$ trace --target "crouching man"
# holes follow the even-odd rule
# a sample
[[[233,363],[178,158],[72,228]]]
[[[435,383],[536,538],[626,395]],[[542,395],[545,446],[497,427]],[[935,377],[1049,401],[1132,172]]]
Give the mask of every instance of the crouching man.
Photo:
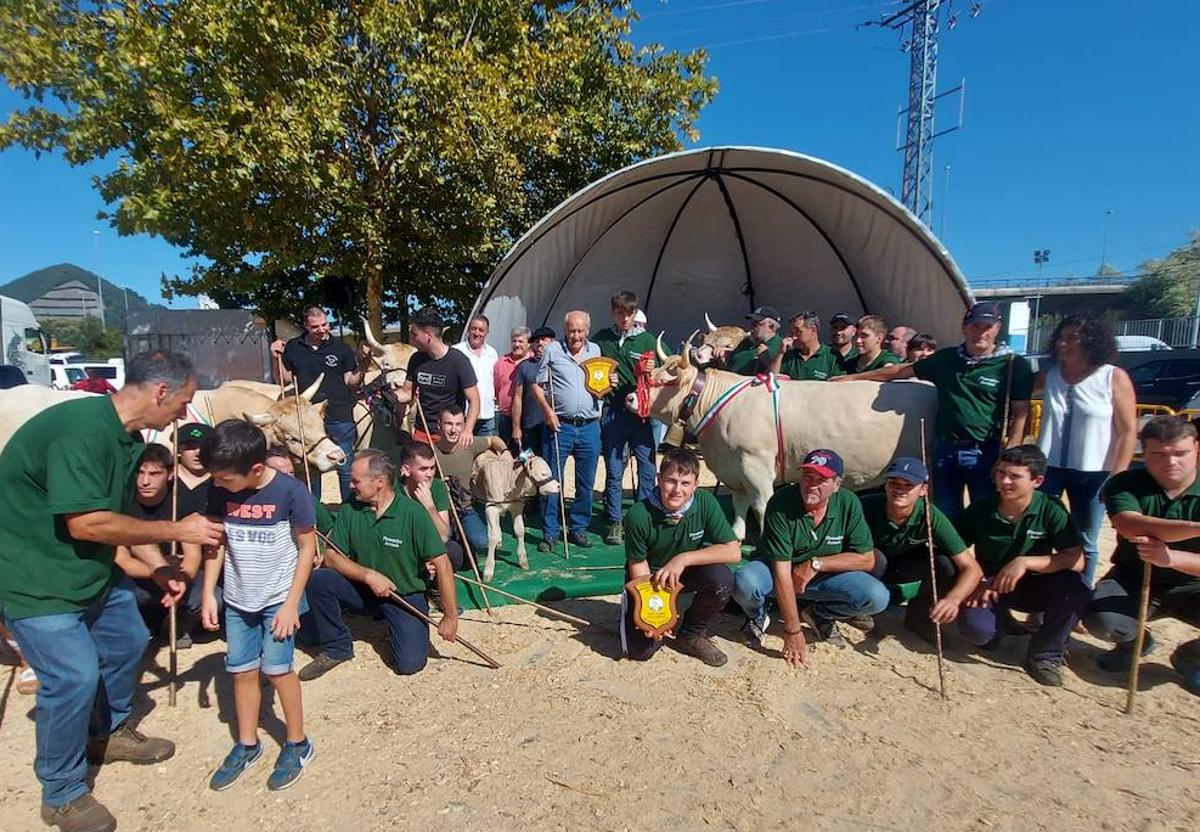
[[[811,450],[802,463],[802,482],[780,488],[767,504],[757,558],[737,573],[734,597],[747,615],[745,630],[749,641],[760,646],[769,621],[765,603],[773,591],[784,625],[784,657],[793,667],[805,664],[807,647],[802,630],[799,600],[805,602],[803,617],[820,639],[840,648],[847,645],[836,623],[842,619],[863,630],[873,628],[873,615],[887,608],[890,593],[875,575],[883,571],[858,499],[853,493],[841,489],[844,467],[841,457],[830,449]]]
[[[358,499],[339,510],[330,539],[340,553],[328,548],[324,568],[312,572],[306,592],[310,610],[303,621],[302,640],[319,648],[318,656],[298,673],[301,681],[312,681],[354,656],[351,634],[342,617],[343,609],[356,613],[380,611],[387,621],[394,673],[413,675],[425,667],[428,655],[428,625],[387,598],[393,591],[426,615],[430,610],[422,577],[427,562],[433,562],[442,598],[455,598],[453,571],[442,541],[426,510],[418,502],[395,493],[396,469],[390,458],[382,451],[368,450],[357,453],[351,469],[351,486]],[[456,606],[450,603],[437,629],[443,640],[455,641],[458,621]]]
[[[725,664],[728,658],[707,636],[710,623],[732,597],[733,575],[728,565],[741,560],[740,546],[718,502],[708,491],[696,491],[701,462],[695,453],[686,449],[674,448],[664,453],[658,473],[657,486],[646,500],[638,503],[622,518],[629,579],[651,576],[660,587],[695,594],[676,631],[675,648],[716,668]],[[649,638],[633,624],[633,609],[622,595],[621,637],[623,653],[633,660],[646,661],[659,649],[663,640]]]
[[[973,546],[984,576],[966,603],[959,620],[960,631],[974,645],[993,650],[1004,636],[1004,624],[1009,610],[1043,614],[1043,623],[1031,636],[1026,668],[1031,676],[1042,685],[1061,686],[1063,654],[1070,634],[1085,610],[1091,593],[1081,577],[1084,559],[1078,536],[1067,510],[1058,502],[1038,490],[1046,473],[1047,460],[1037,445],[1020,445],[1002,451],[992,477],[997,492],[969,505],[959,520],[959,531],[965,543]]]

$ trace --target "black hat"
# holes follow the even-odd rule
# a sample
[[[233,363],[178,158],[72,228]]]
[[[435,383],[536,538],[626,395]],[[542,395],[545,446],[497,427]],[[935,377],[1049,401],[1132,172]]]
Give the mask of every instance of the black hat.
[[[418,310],[410,319],[410,326],[415,326],[426,327],[436,329],[440,332],[446,325],[440,312],[434,306],[427,306]]]
[[[753,312],[745,316],[747,320],[757,323],[765,319],[771,319],[778,322],[782,321],[782,317],[778,310],[770,306],[761,306],[756,308]]]
[[[976,323],[991,325],[1002,321],[1001,306],[994,302],[980,302],[973,305],[965,315],[963,321],[964,325]]]
[[[884,478],[889,479],[893,477],[903,479],[913,484],[921,484],[928,481],[929,475],[926,466],[918,459],[911,457],[898,457],[892,461],[884,473]]]
[[[537,328],[531,333],[530,340],[534,341],[544,338],[556,339],[556,332],[550,327],[543,326]]]
[[[178,431],[177,442],[178,446],[191,445],[203,445],[211,439],[215,432],[212,427],[204,423],[192,422],[180,426]]]
[[[847,326],[855,324],[847,312],[840,312],[835,314],[828,320],[831,327]]]

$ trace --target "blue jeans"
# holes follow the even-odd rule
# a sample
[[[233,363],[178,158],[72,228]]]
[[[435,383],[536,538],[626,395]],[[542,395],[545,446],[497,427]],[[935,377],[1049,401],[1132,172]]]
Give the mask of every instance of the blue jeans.
[[[561,482],[567,456],[575,456],[575,498],[569,510],[567,521],[570,532],[582,532],[586,530],[591,519],[593,490],[597,465],[601,447],[599,420],[594,420],[580,425],[574,425],[563,422],[557,435],[546,426],[543,441],[543,457],[549,462],[553,476]],[[557,540],[561,533],[559,508],[560,494],[544,498],[543,525],[545,540]],[[560,456],[555,455],[555,439],[556,435],[558,447]]]
[[[495,416],[485,419],[480,419],[476,421],[473,432],[474,437],[484,437],[496,435],[496,418]]]
[[[341,498],[342,503],[350,500],[353,495],[350,485],[350,469],[354,456],[354,448],[357,438],[357,430],[353,421],[339,422],[333,422],[327,421],[325,425],[327,434],[331,440],[344,452],[345,458],[343,462],[337,469],[337,473]],[[314,478],[314,494],[319,500],[321,496],[320,476]]]
[[[622,483],[625,467],[625,447],[629,446],[632,457],[636,460],[638,481],[635,499],[640,502],[646,499],[655,486],[655,447],[652,427],[649,421],[644,421],[622,404],[605,407],[601,422],[602,453],[606,468],[604,499],[607,517],[610,523],[619,523],[622,519]]]
[[[354,655],[352,636],[342,617],[343,609],[356,614],[380,612],[387,622],[393,661],[392,670],[401,675],[411,675],[423,669],[427,664],[429,638],[428,625],[399,606],[376,597],[364,584],[353,582],[331,568],[322,568],[313,571],[305,590],[311,611],[302,617],[301,642],[318,648],[333,658],[348,659]],[[427,598],[422,592],[401,597],[427,615],[429,610]]]
[[[276,637],[272,630],[274,621],[283,603],[278,603],[253,612],[227,606],[225,611],[226,647],[225,669],[231,674],[259,670],[266,676],[284,675],[292,671],[294,652],[295,635],[281,639]],[[298,609],[301,616],[309,610],[303,595]]]
[[[149,638],[130,585],[122,581],[82,611],[5,621],[39,680],[36,709],[36,741],[35,772],[42,786],[44,804],[59,807],[88,793],[86,747],[89,738],[104,738],[129,718],[141,658]]]
[[[512,419],[510,415],[497,411],[496,418],[496,435],[503,440],[508,448],[513,452],[514,456],[520,453],[519,449],[515,449],[512,437]]]
[[[486,553],[488,546],[488,533],[486,521],[478,508],[473,506],[471,509],[460,513],[461,522],[473,555],[479,557],[481,552]],[[451,517],[451,534],[454,539],[459,539],[458,531]]]
[[[1086,560],[1083,578],[1088,587],[1093,586],[1099,555],[1098,545],[1100,529],[1104,516],[1104,508],[1099,496],[1102,487],[1110,475],[1106,471],[1092,472],[1056,467],[1049,467],[1040,490],[1055,498],[1060,498],[1065,491],[1068,497],[1070,514],[1079,533]]]
[[[821,573],[812,579],[798,599],[812,603],[816,617],[822,620],[833,621],[877,614],[887,608],[889,601],[889,592],[886,586],[870,573],[861,570],[836,573]],[[771,564],[756,560],[746,564],[735,574],[733,598],[750,619],[760,618],[766,601],[774,595],[774,582]]]
[[[931,475],[934,504],[955,524],[963,511],[962,492],[966,487],[971,503],[993,492],[992,471],[999,454],[999,442],[977,443],[952,442],[939,439],[935,442],[933,468]]]
[[[1043,614],[1043,623],[1031,636],[1029,654],[1031,659],[1057,661],[1061,660],[1071,633],[1084,614],[1092,593],[1079,574],[1071,571],[1062,571],[1053,573],[1026,573],[1017,583],[1014,591],[1001,595],[994,607],[962,608],[958,621],[959,632],[976,647],[986,645],[1002,632],[1001,612],[1006,609]]]

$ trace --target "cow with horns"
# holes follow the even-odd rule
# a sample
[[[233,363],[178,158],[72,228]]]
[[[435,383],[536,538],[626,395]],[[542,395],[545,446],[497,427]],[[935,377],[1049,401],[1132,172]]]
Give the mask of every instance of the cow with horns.
[[[707,467],[732,491],[735,519],[732,527],[739,538],[745,538],[747,513],[753,509],[761,526],[766,505],[777,483],[798,481],[801,461],[810,449],[832,447],[844,457],[846,487],[857,490],[878,483],[889,462],[896,456],[921,456],[920,421],[923,417],[932,426],[936,408],[936,389],[924,382],[852,382],[834,385],[818,381],[792,381],[773,376],[748,377],[698,366],[691,347],[698,330],[684,344],[680,355],[667,356],[659,334],[657,352],[662,365],[654,369],[640,368],[638,392],[630,395],[626,406],[668,425],[680,420],[697,436]]]

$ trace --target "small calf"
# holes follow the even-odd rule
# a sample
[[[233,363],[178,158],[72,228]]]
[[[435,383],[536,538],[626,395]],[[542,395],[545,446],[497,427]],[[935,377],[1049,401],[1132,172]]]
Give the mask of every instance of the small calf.
[[[510,452],[487,451],[475,459],[471,479],[472,495],[484,503],[488,529],[488,551],[483,576],[484,581],[490,582],[494,576],[495,553],[501,541],[501,516],[506,513],[512,516],[514,533],[517,543],[518,564],[521,569],[528,569],[524,532],[523,508],[527,498],[540,495],[544,496],[560,493],[560,484],[552,475],[549,465],[545,460],[528,452],[515,459]]]

